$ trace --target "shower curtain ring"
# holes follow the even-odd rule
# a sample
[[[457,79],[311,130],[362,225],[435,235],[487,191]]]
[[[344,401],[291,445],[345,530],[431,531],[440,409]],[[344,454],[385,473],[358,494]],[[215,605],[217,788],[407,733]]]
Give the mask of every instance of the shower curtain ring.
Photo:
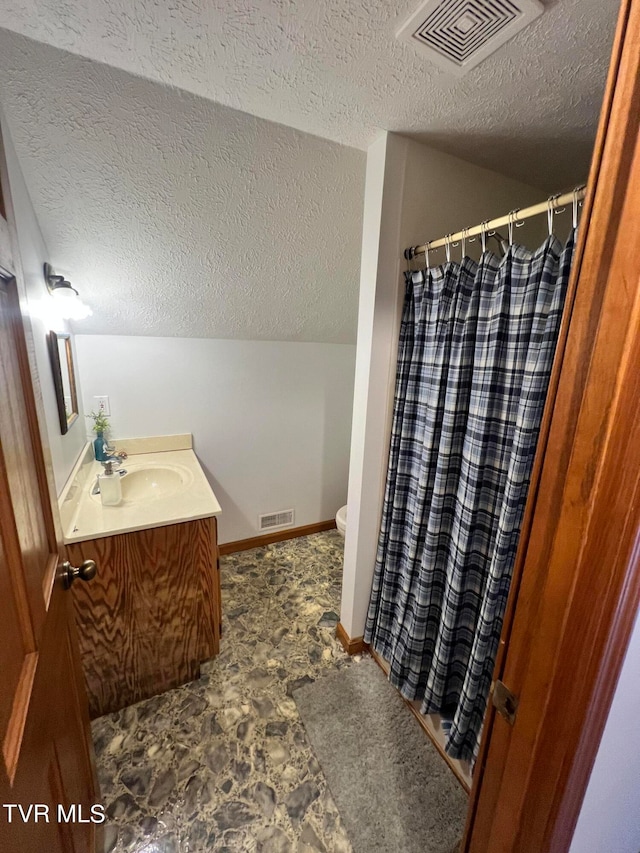
[[[481,240],[482,254],[486,253],[486,232],[488,223],[488,219],[481,222]]]
[[[461,263],[464,259],[466,254],[466,244],[467,236],[469,229],[468,227],[463,227],[461,233]]]
[[[560,195],[556,194],[548,197],[547,204],[547,210],[548,232],[549,237],[553,235],[553,220],[555,205],[555,201]]]
[[[513,246],[513,232],[515,217],[517,213],[517,209],[511,210],[508,215],[508,240],[509,246]]]
[[[430,268],[430,263],[429,248],[429,244],[428,241],[425,245],[425,254],[426,266],[426,270],[427,272]]]
[[[452,232],[451,232],[445,236],[445,244],[446,260],[448,264],[451,260],[451,236]]]
[[[578,197],[579,193],[583,187],[578,185],[573,191],[572,210],[572,226],[575,231],[578,225],[578,215],[579,201]]]

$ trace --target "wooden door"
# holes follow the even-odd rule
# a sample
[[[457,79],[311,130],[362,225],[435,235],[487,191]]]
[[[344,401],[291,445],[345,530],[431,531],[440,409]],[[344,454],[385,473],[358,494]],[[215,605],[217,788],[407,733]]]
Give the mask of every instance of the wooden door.
[[[94,849],[101,808],[90,810],[98,802],[86,697],[79,664],[70,597],[63,585],[53,512],[50,500],[23,323],[12,259],[0,255],[0,669],[2,685],[0,691],[0,853],[88,853]],[[3,208],[11,218],[5,167],[3,168]],[[5,236],[10,229],[2,218],[0,228]],[[9,242],[0,239],[0,249]]]
[[[464,848],[465,853],[567,853],[572,837],[640,599],[640,0],[623,0],[590,178],[577,255],[541,439],[535,484],[525,518],[495,676],[501,679],[520,701],[513,726],[490,707],[474,780]]]

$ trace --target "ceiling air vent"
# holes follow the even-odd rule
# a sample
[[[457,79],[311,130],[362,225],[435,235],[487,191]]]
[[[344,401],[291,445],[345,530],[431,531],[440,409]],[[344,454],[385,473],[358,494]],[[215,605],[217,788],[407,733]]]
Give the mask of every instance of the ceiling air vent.
[[[259,529],[264,530],[292,526],[294,522],[294,509],[259,515]]]
[[[435,63],[458,76],[462,76],[485,59],[543,12],[544,8],[538,0],[427,0],[396,33],[397,37],[410,42]]]

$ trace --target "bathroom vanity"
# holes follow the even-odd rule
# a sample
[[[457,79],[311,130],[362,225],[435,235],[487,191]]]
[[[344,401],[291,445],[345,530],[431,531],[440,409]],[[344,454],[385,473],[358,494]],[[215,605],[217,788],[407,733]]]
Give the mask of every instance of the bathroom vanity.
[[[218,654],[221,613],[216,517],[222,512],[191,447],[191,436],[173,436],[156,439],[139,439],[117,443],[130,454],[123,465],[121,505],[102,507],[95,483],[101,467],[92,457],[91,450],[81,459],[61,497],[60,506],[68,559],[76,567],[88,559],[96,562],[97,572],[88,584],[77,579],[72,588],[83,668],[87,684],[92,718],[111,712],[199,677],[201,662]]]

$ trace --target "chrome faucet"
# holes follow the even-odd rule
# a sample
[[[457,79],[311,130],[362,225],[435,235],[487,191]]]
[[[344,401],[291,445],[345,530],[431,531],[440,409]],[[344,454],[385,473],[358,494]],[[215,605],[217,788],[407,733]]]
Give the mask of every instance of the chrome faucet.
[[[123,463],[124,458],[126,458],[126,454],[123,456],[114,453],[113,455],[107,455],[107,458],[103,461],[101,461],[101,464],[106,470],[107,466],[112,466],[113,469],[117,469],[121,467]]]
[[[105,442],[104,448],[106,452],[107,459],[104,461],[113,461],[118,465],[122,465],[122,460],[126,459],[128,454],[123,450],[116,450],[115,444],[111,443]]]
[[[127,456],[126,450],[116,450],[114,444],[109,444],[105,442],[104,448],[105,452],[105,459],[100,461],[103,466],[111,462],[114,468],[120,468]]]

